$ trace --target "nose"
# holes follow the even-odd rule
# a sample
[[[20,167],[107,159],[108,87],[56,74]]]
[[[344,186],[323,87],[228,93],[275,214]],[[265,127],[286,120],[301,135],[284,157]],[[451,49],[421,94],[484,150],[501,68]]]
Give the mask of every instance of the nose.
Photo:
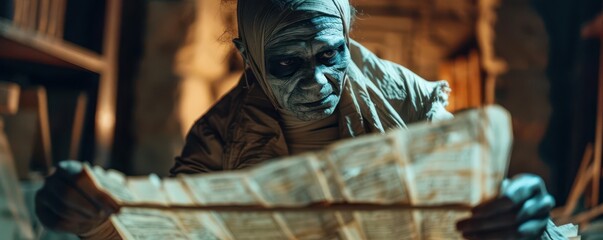
[[[326,76],[323,71],[319,68],[318,67],[314,67],[313,71],[310,71],[310,72],[300,85],[301,89],[304,90],[315,90],[320,91],[323,87],[329,83],[329,82]]]

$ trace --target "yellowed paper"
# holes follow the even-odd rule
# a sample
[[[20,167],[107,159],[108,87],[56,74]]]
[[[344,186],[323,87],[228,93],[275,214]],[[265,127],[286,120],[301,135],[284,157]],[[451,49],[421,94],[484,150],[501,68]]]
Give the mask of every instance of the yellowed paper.
[[[402,178],[403,165],[399,160],[399,156],[394,143],[394,139],[389,136],[373,135],[373,136],[360,138],[340,143],[335,145],[327,151],[328,161],[342,192],[344,198],[347,202],[358,203],[409,203],[409,197],[406,185],[406,180]]]
[[[469,208],[496,196],[501,182],[506,173],[511,143],[511,127],[508,113],[499,107],[489,107],[484,109],[469,111],[449,121],[413,124],[406,129],[341,141],[319,152],[276,159],[247,170],[195,175],[182,175],[177,178],[160,180],[155,177],[126,177],[118,172],[96,168],[92,170],[95,183],[122,203],[144,203],[147,209],[128,208],[113,219],[122,236],[133,239],[160,236],[164,239],[399,239],[419,240],[430,239],[462,239],[455,227],[457,221],[470,215]],[[258,208],[297,208],[315,205],[332,206],[336,204],[346,207],[335,211],[253,211]],[[372,211],[355,209],[361,206],[381,206],[385,204],[407,207]],[[210,206],[235,206],[237,211],[197,211]],[[188,207],[189,211],[178,210],[177,206]]]
[[[259,205],[262,201],[250,191],[246,173],[242,171],[240,172],[234,172],[199,175],[191,175],[189,176],[183,175],[179,177],[186,185],[193,195],[196,202],[202,205]]]
[[[149,240],[153,239],[160,240],[167,239],[182,240],[189,239],[184,229],[180,225],[179,221],[174,214],[168,211],[149,209],[123,208],[118,215],[113,216],[111,220],[121,236],[125,239],[138,240]]]
[[[264,205],[269,206],[304,206],[312,203],[332,201],[324,175],[320,171],[320,166],[315,156],[310,154],[295,157],[289,158],[284,161],[277,160],[273,162],[259,166],[249,173],[249,183],[256,196],[261,196]]]
[[[272,213],[258,212],[226,212],[217,214],[228,230],[234,239],[246,240],[267,239],[292,239],[292,236],[288,229],[279,222]]]

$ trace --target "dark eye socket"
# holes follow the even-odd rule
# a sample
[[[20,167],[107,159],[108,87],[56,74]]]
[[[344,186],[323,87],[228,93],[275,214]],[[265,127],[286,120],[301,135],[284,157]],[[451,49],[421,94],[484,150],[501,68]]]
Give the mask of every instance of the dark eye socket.
[[[337,51],[333,50],[330,50],[322,52],[321,57],[321,58],[325,59],[329,59],[335,57],[337,53]]]
[[[328,66],[332,66],[336,64],[338,61],[342,52],[343,52],[345,48],[343,44],[342,45],[337,47],[337,48],[324,51],[318,54],[317,59],[321,62]]]
[[[269,61],[268,67],[269,73],[278,78],[284,78],[293,75],[299,68],[301,64],[302,60],[298,58],[292,57],[288,57],[284,58],[277,58]]]
[[[279,61],[278,62],[279,65],[283,67],[285,67],[293,65],[295,61],[293,60],[295,59],[283,59]]]

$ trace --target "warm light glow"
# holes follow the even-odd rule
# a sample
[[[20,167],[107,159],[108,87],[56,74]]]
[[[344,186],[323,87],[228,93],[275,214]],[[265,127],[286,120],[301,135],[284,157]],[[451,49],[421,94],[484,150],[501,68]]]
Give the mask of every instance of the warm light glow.
[[[111,136],[112,136],[115,124],[115,116],[113,112],[104,109],[100,111],[99,110],[97,117],[96,122],[97,120],[97,128],[98,126],[97,133],[100,141],[102,141],[98,143],[104,146],[108,146],[111,142]]]
[[[235,50],[230,40],[231,36],[225,32],[227,28],[233,28],[227,20],[229,14],[234,14],[234,8],[227,13],[220,0],[203,1],[205,0],[197,0],[197,18],[189,30],[189,37],[191,41],[180,49],[177,54],[175,66],[176,72],[182,79],[180,84],[178,108],[181,130],[184,137],[197,119],[205,113],[216,101],[233,87],[239,80],[241,73],[232,69],[229,62],[229,56]]]
[[[184,137],[188,131],[197,119],[207,111],[214,102],[211,91],[211,86],[209,82],[193,77],[183,78],[180,86],[179,113],[181,130]]]

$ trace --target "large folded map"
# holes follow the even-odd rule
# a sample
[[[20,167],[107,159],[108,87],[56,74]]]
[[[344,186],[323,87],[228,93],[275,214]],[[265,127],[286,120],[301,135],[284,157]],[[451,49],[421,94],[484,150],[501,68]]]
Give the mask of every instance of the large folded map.
[[[383,134],[368,135],[341,141],[326,147],[321,151],[275,159],[248,169],[234,171],[192,175],[180,175],[174,178],[162,179],[155,176],[127,177],[118,172],[95,167],[86,167],[86,173],[96,187],[107,193],[122,206],[120,213],[110,219],[123,238],[130,239],[462,239],[454,227],[458,220],[469,216],[471,207],[497,196],[500,184],[506,174],[512,138],[509,114],[501,107],[491,106],[458,114],[452,121],[412,124],[406,129],[393,130]]]

